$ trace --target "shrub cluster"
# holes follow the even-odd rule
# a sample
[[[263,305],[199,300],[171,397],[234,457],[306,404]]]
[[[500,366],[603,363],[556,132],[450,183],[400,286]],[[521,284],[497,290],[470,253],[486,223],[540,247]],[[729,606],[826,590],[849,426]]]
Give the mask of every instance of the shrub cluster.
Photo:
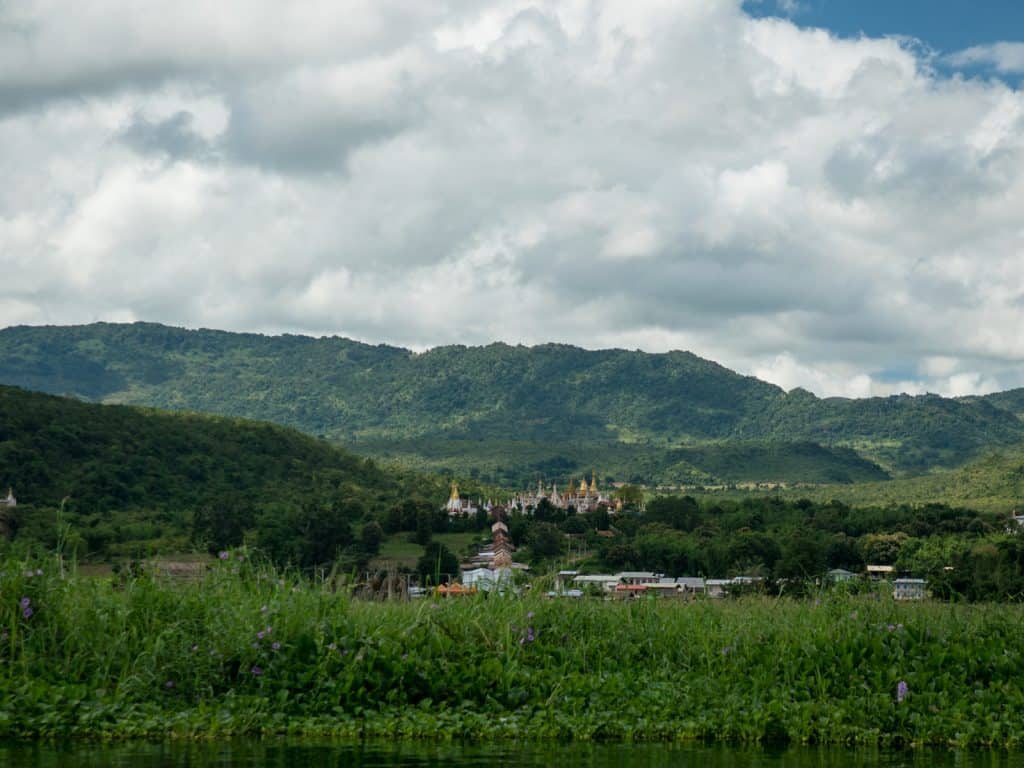
[[[263,568],[235,551],[217,562],[200,582],[169,582],[139,572],[110,579],[61,578],[46,564],[6,561],[0,581],[0,737],[216,736],[247,733],[281,733],[448,738],[525,738],[668,740],[695,739],[853,744],[937,744],[1017,746],[1024,734],[1024,607],[936,604],[899,605],[868,597],[824,596],[819,600],[752,598],[730,601],[612,603],[486,598],[380,603],[355,601],[331,584]]]

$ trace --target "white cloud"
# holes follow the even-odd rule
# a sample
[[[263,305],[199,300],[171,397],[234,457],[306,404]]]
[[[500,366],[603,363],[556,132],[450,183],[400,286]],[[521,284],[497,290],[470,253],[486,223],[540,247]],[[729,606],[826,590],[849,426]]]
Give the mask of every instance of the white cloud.
[[[870,376],[862,373],[845,374],[841,371],[817,368],[801,364],[790,355],[784,353],[765,363],[754,368],[752,373],[760,379],[774,383],[788,391],[800,387],[832,396],[855,397],[867,397],[877,393]]]
[[[963,50],[950,55],[948,59],[951,64],[958,67],[983,66],[993,67],[996,71],[1005,74],[1024,74],[1024,42],[997,42],[997,43],[975,46]]]
[[[569,341],[587,346],[619,345],[660,351],[678,346],[787,386],[853,396],[927,390],[956,393],[1024,383],[1024,226],[1024,95],[1002,82],[940,77],[922,55],[893,39],[841,39],[779,19],[753,20],[735,0],[548,0],[319,2],[176,5],[118,0],[72,6],[40,0],[0,7],[0,323],[134,318],[242,330],[330,332],[417,347],[448,343]],[[998,67],[1013,67],[1013,47],[998,49]]]

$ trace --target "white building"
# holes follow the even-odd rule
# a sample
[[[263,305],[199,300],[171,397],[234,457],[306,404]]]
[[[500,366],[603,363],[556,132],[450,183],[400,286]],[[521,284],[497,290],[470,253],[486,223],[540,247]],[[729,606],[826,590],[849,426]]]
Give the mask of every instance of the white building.
[[[893,581],[893,596],[895,600],[923,600],[926,596],[926,580],[918,578],[900,578]]]
[[[511,589],[513,582],[513,567],[499,567],[493,568],[480,567],[462,571],[462,586],[467,587],[473,587],[481,591],[495,591],[502,592],[507,589]]]
[[[594,588],[598,588],[605,592],[612,592],[619,582],[616,576],[605,574],[592,574],[588,575],[578,575],[572,578],[572,583],[575,587],[583,589],[589,587]]]

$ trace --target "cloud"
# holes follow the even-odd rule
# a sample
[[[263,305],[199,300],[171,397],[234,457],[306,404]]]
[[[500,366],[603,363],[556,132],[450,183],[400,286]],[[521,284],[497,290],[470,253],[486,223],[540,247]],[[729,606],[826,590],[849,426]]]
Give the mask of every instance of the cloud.
[[[1024,384],[1024,339],[1018,333],[1024,311],[1024,95],[1002,82],[942,76],[927,55],[892,39],[842,39],[777,18],[753,19],[737,0],[402,2],[230,2],[192,7],[120,0],[70,6],[38,1],[0,6],[0,323],[143,319],[238,330],[334,333],[422,348],[447,343],[566,341],[592,347],[684,348],[786,386],[844,395],[928,390],[954,392]]]
[[[991,67],[1001,74],[1024,74],[1024,42],[998,42],[990,44],[974,46],[952,54],[948,58],[949,63],[956,67],[965,68],[975,66]]]

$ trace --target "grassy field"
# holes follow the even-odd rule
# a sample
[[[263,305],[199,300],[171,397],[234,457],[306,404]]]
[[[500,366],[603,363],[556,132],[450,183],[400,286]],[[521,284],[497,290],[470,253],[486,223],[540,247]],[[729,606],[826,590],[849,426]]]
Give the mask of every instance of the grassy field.
[[[172,581],[151,577],[112,579],[55,577],[50,564],[4,562],[0,587],[0,737],[224,737],[245,732],[431,738],[714,740],[856,744],[936,744],[1021,746],[1024,731],[1024,608],[1014,605],[895,604],[889,600],[828,595],[802,602],[758,598],[714,602],[564,602],[500,598],[402,603],[359,602],[332,588],[261,568],[235,556],[217,564],[202,581]]]
[[[380,550],[373,562],[374,566],[379,568],[398,567],[414,568],[424,552],[424,547],[410,540],[410,534],[403,532],[388,537],[382,542]],[[433,539],[441,543],[458,556],[462,557],[471,551],[471,547],[486,537],[486,535],[470,532],[449,533],[435,534]]]

